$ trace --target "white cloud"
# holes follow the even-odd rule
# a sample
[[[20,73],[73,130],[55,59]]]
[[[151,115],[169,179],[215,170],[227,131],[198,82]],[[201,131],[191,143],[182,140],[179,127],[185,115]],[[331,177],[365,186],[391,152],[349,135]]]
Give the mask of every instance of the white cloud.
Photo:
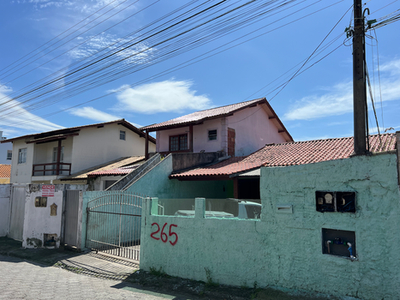
[[[25,130],[33,133],[49,131],[63,128],[63,127],[39,117],[27,111],[22,107],[18,101],[13,100],[5,94],[11,91],[11,89],[7,87],[0,85],[0,125],[4,130],[6,132],[17,132],[9,128],[16,128]]]
[[[322,95],[313,95],[304,97],[291,106],[282,119],[289,120],[309,120],[348,113],[353,111],[353,85],[352,81],[347,81],[333,86],[328,92]],[[381,81],[382,101],[387,101],[400,100],[400,77],[398,76],[400,73],[400,59],[388,62],[380,68],[381,72]],[[379,87],[372,87],[376,91],[376,95],[379,95]]]
[[[121,119],[121,117],[120,117],[103,112],[96,109],[92,107],[82,107],[84,108],[79,108],[71,110],[70,113],[76,116],[82,117],[93,120],[103,122],[113,121],[114,120]]]
[[[200,110],[210,108],[211,104],[212,104],[210,99],[204,95],[195,95],[196,91],[191,89],[193,83],[189,81],[180,81],[168,80],[166,81],[158,82],[142,85],[134,88],[130,88],[126,86],[122,86],[117,94],[117,98],[119,102],[116,108],[118,110],[140,112],[138,113],[152,114],[162,112],[181,112],[188,109],[191,110]]]
[[[342,83],[334,86],[330,93],[320,96],[316,96],[316,95],[304,97],[291,107],[289,112],[284,115],[283,119],[290,120],[309,120],[334,115],[340,115],[352,111],[352,101],[353,97],[352,90],[352,83]]]
[[[83,37],[81,36],[76,38],[78,43],[83,43],[83,40],[88,40],[84,44],[72,50],[67,54],[73,59],[80,59],[94,55],[99,51],[103,49],[107,48],[107,53],[110,53],[116,50],[124,50],[117,53],[113,56],[108,59],[108,64],[112,64],[116,61],[126,58],[124,59],[123,66],[128,63],[142,64],[148,62],[154,49],[148,47],[143,43],[127,48],[126,47],[130,40],[126,39],[118,39],[115,35],[103,33],[101,35],[89,37]]]

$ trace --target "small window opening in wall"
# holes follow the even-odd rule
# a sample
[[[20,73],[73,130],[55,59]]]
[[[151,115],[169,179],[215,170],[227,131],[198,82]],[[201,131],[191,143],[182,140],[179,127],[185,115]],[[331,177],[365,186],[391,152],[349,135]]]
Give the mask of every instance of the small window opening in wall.
[[[126,140],[126,132],[121,130],[120,133],[120,140]]]
[[[35,207],[46,207],[47,205],[47,197],[36,197],[35,200]]]
[[[213,140],[217,140],[217,130],[209,130],[208,133],[208,139],[209,141]]]
[[[346,257],[353,259],[357,258],[356,257],[356,248],[355,231],[349,231],[330,229],[322,228],[322,250],[323,254],[328,254]]]
[[[23,148],[18,150],[18,164],[25,163],[26,163],[27,148]]]
[[[12,160],[12,150],[7,150],[7,160]]]
[[[316,210],[320,212],[349,212],[354,213],[356,207],[355,202],[355,192],[340,192],[320,191],[316,191]]]

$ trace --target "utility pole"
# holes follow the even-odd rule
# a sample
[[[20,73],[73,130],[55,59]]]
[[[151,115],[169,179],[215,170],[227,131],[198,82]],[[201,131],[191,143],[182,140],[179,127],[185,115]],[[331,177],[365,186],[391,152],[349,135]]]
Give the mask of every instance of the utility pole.
[[[366,87],[365,56],[365,32],[364,17],[362,9],[362,0],[354,0],[354,20],[353,43],[353,98],[354,120],[354,149],[355,155],[364,155],[368,152],[366,146],[367,133],[366,130],[366,124],[367,120],[366,115],[367,110]]]

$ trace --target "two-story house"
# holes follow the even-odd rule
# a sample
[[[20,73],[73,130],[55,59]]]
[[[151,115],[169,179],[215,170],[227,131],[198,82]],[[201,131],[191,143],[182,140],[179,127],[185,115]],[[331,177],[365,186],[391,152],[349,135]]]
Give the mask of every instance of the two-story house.
[[[157,152],[164,154],[182,152],[190,152],[194,153],[207,152],[216,152],[220,151],[226,156],[245,156],[261,148],[267,144],[289,142],[293,141],[291,136],[265,98],[260,98],[235,104],[199,111],[164,122],[139,128],[147,134],[156,131],[157,145]]]
[[[62,129],[3,140],[2,143],[13,142],[11,177],[11,183],[62,183],[60,179],[89,168],[124,157],[144,155],[146,148],[148,152],[155,152],[155,139],[151,137],[146,138],[143,132],[124,119],[114,121]]]

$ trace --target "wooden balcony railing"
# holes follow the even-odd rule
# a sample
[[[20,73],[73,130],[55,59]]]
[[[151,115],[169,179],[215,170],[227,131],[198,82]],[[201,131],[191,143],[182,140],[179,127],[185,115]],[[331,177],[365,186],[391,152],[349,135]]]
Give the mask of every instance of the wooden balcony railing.
[[[71,173],[71,163],[58,163],[60,164],[54,163],[48,163],[44,164],[34,164],[33,167],[32,176],[42,176],[61,175],[70,175]]]

